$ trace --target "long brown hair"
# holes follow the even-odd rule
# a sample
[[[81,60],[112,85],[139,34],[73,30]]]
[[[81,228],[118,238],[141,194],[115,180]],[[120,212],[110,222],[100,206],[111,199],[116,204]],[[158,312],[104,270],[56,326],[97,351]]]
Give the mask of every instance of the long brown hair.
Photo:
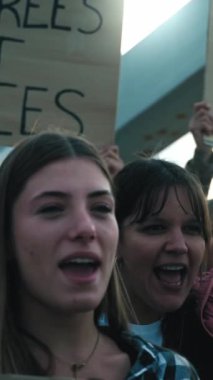
[[[47,132],[32,136],[25,139],[14,148],[4,161],[0,169],[0,283],[0,373],[16,373],[40,375],[50,374],[50,365],[47,370],[43,370],[32,354],[27,343],[28,339],[32,339],[51,357],[49,350],[42,342],[37,341],[36,337],[32,337],[21,329],[18,322],[19,306],[17,300],[17,281],[15,262],[10,258],[14,256],[12,238],[12,211],[17,198],[23,190],[30,177],[43,167],[52,162],[66,158],[71,158],[80,157],[88,159],[95,163],[101,170],[112,186],[111,178],[104,163],[93,145],[82,138],[70,136],[56,132]],[[107,310],[109,321],[109,330],[114,336],[117,332],[126,328],[127,322],[123,305],[123,298],[119,288],[119,281],[117,277],[116,267],[114,267],[105,296],[101,304],[95,311],[95,322],[98,326],[98,321],[103,310]]]

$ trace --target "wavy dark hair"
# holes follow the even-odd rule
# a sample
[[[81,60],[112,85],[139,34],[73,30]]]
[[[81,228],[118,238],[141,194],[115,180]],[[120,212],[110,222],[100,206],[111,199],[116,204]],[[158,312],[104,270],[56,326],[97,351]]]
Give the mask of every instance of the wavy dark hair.
[[[116,199],[116,216],[120,230],[123,223],[129,217],[132,223],[141,222],[147,218],[153,212],[156,214],[160,212],[164,206],[171,188],[175,190],[176,195],[181,207],[183,207],[180,202],[177,189],[181,187],[185,189],[193,212],[202,227],[202,233],[207,246],[210,240],[210,222],[208,208],[206,198],[203,192],[201,185],[196,177],[185,169],[174,163],[156,158],[140,158],[128,164],[115,176],[114,180]]]

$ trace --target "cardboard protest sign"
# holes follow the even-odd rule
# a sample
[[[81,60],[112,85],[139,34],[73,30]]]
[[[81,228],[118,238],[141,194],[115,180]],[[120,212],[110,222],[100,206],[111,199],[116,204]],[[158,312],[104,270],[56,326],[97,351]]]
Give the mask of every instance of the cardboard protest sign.
[[[123,0],[24,0],[2,0],[0,6],[0,145],[11,145],[23,136],[50,126],[56,126],[61,128],[83,133],[91,140],[97,143],[111,143],[113,139],[118,87]]]

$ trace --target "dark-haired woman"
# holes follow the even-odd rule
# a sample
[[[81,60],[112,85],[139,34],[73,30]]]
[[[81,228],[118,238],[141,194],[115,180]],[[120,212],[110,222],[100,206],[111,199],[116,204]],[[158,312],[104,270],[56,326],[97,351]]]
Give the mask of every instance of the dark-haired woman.
[[[206,199],[201,187],[192,174],[175,164],[158,159],[151,158],[149,159],[140,159],[126,165],[115,177],[116,199],[116,215],[119,226],[120,234],[118,250],[118,259],[121,272],[134,312],[131,322],[131,328],[137,334],[159,345],[171,348],[184,355],[194,364],[202,380],[208,380],[213,376],[212,345],[212,334],[203,326],[199,312],[199,295],[197,289],[192,289],[196,279],[205,264],[205,256],[210,240],[210,224]]]

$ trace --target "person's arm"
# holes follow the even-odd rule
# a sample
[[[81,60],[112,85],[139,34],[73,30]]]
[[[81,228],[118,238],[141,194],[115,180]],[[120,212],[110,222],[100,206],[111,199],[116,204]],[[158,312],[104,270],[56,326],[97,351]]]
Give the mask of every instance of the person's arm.
[[[213,173],[213,157],[212,148],[204,143],[203,136],[213,136],[213,113],[211,107],[206,102],[202,101],[194,104],[194,113],[189,123],[189,130],[192,134],[196,143],[196,147],[193,158],[186,163],[186,168],[192,172],[197,175],[203,187],[205,193],[207,196]]]
[[[107,165],[109,171],[112,176],[114,176],[123,168],[124,164],[124,163],[121,157],[120,156],[119,149],[117,145],[105,145],[98,149],[101,155],[105,161]]]

